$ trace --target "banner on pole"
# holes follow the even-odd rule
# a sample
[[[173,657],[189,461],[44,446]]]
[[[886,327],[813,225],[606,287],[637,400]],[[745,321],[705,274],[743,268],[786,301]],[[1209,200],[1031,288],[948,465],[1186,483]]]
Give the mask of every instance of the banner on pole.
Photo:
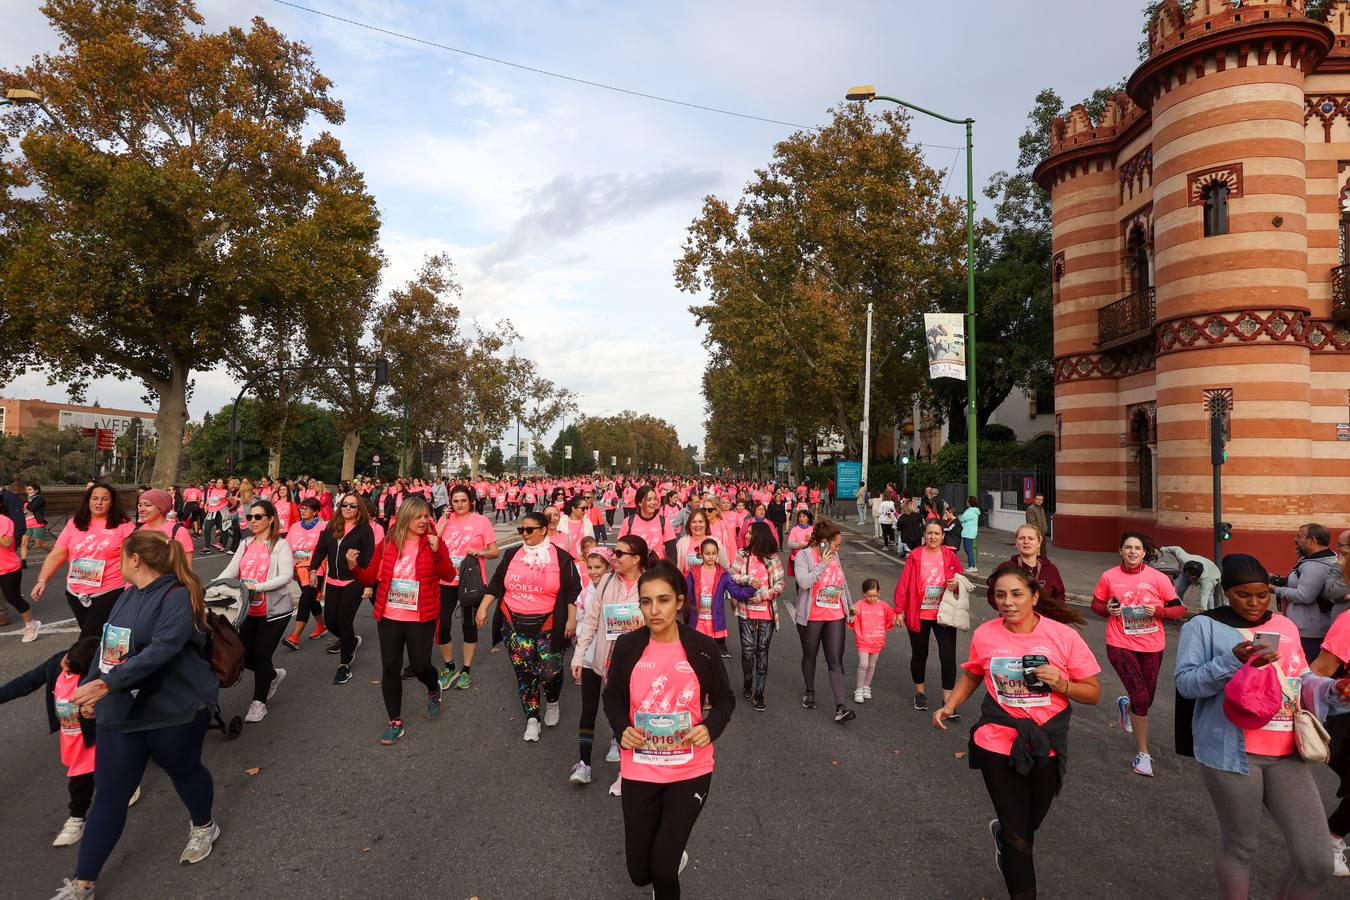
[[[925,334],[928,351],[931,378],[952,378],[960,380],[966,380],[964,320],[963,315],[958,313],[929,313],[924,315]]]

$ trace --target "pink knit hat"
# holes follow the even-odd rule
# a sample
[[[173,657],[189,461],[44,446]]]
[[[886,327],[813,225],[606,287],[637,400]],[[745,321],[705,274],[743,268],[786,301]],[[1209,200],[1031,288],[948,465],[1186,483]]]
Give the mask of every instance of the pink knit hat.
[[[614,568],[614,556],[613,552],[610,548],[602,546],[595,546],[586,553],[587,558],[594,556],[601,558],[611,570]]]
[[[168,492],[160,489],[154,489],[146,491],[142,494],[140,499],[144,500],[157,508],[163,516],[173,509],[173,502],[171,497]]]

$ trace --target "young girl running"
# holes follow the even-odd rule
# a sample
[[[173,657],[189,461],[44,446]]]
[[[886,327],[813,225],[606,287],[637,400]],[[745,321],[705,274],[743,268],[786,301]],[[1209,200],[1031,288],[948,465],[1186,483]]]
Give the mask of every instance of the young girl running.
[[[897,618],[891,606],[879,602],[880,585],[876,579],[869,578],[863,581],[861,601],[855,609],[856,616],[852,624],[858,653],[857,682],[853,701],[860,704],[872,698],[871,683],[878,658],[886,643],[886,634],[894,625]]]

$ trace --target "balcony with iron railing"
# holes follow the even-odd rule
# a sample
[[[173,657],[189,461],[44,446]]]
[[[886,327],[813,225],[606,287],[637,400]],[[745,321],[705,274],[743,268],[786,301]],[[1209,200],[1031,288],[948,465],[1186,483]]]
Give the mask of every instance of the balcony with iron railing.
[[[1331,315],[1333,320],[1350,321],[1350,281],[1347,276],[1350,265],[1342,265],[1332,269],[1332,292]]]
[[[1099,309],[1098,314],[1098,348],[1104,350],[1152,337],[1156,318],[1156,296],[1154,287],[1148,287],[1126,296]]]

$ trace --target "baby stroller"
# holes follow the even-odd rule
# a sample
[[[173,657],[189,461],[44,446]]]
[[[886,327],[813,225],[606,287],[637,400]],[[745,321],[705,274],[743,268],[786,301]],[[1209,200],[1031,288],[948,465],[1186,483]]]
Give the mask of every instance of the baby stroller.
[[[205,590],[204,603],[208,610],[224,617],[237,629],[242,627],[247,613],[249,592],[238,579],[223,579],[210,583]],[[211,727],[220,730],[227,740],[234,740],[241,734],[244,722],[241,716],[235,716],[226,723],[222,715],[221,707],[218,703],[213,711],[213,722]]]

